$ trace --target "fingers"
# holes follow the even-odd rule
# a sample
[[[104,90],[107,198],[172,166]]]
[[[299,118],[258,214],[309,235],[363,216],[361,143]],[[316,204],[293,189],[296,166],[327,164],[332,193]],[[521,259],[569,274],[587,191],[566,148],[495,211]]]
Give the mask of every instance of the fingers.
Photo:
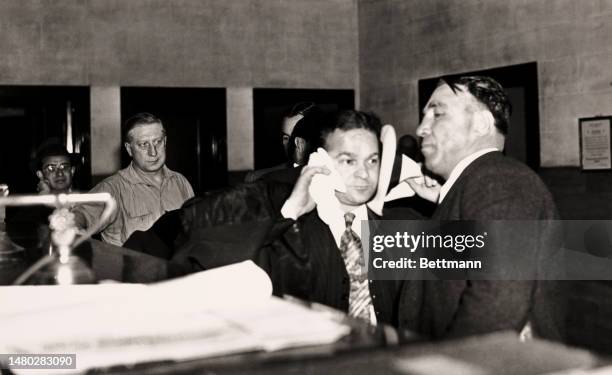
[[[417,186],[422,186],[426,187],[431,188],[439,186],[439,184],[437,180],[429,176],[425,175],[421,176],[410,177],[403,180],[400,182],[406,182],[412,187],[419,185]]]
[[[326,167],[324,166],[306,166],[302,169],[301,174],[301,176],[309,176],[311,177],[318,173],[328,175],[332,172]]]
[[[37,191],[41,194],[47,194],[50,192],[50,188],[48,183],[46,180],[42,179],[40,179],[37,185]]]
[[[423,176],[423,178],[419,177],[408,178],[402,181],[406,182],[420,197],[435,203],[438,199],[441,186],[436,180],[428,176]]]
[[[313,178],[317,174],[323,174],[327,175],[331,173],[328,168],[321,166],[307,166],[302,169],[301,174],[293,189],[291,194],[283,206],[281,212],[284,217],[296,219],[303,214],[312,210],[315,205],[313,200],[308,191]]]
[[[425,175],[424,176],[424,185],[430,188],[436,187],[439,185],[437,180],[429,176]]]

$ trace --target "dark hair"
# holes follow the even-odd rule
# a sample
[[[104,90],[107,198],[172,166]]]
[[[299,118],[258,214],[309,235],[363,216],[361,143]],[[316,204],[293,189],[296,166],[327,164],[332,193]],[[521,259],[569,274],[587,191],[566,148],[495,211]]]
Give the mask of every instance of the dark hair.
[[[129,133],[136,127],[142,125],[146,125],[158,123],[161,125],[165,134],[165,129],[163,124],[161,120],[155,116],[149,113],[143,112],[144,113],[139,113],[133,116],[126,120],[123,129],[123,141],[129,141]]]
[[[44,142],[37,150],[33,165],[31,165],[35,171],[42,170],[43,165],[42,164],[44,159],[49,157],[56,156],[64,156],[68,158],[71,164],[74,164],[72,159],[72,155],[68,152],[65,146],[59,143],[51,142]]]
[[[320,145],[326,145],[326,138],[337,129],[344,131],[347,131],[355,129],[365,129],[375,134],[377,139],[380,139],[382,124],[378,116],[373,113],[354,110],[344,110],[327,116],[321,124],[320,137]]]
[[[310,110],[317,108],[316,104],[314,102],[310,102],[302,101],[304,102],[299,102],[295,104],[287,111],[285,113],[284,117],[288,117],[286,118],[293,117],[299,115],[306,116],[307,112],[308,114]]]
[[[508,130],[512,108],[511,104],[502,86],[492,78],[484,76],[448,76],[440,78],[438,85],[447,84],[453,92],[461,91],[460,86],[464,86],[469,93],[473,96],[491,112],[495,120],[495,126],[504,135],[508,133]]]
[[[295,150],[295,138],[298,137],[304,139],[306,143],[306,148],[304,152],[306,158],[320,146],[320,125],[324,120],[326,113],[315,105],[309,107],[307,112],[303,114],[303,117],[298,121],[294,127],[288,142],[288,153],[292,162],[299,162],[294,160]]]

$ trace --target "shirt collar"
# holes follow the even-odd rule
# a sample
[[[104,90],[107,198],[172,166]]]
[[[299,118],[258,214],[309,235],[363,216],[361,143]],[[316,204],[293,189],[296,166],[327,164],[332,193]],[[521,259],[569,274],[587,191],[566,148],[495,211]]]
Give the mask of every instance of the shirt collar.
[[[441,203],[463,171],[475,160],[481,156],[489,152],[500,151],[495,148],[485,148],[469,155],[463,159],[454,167],[445,183],[441,187],[439,196],[438,203]]]

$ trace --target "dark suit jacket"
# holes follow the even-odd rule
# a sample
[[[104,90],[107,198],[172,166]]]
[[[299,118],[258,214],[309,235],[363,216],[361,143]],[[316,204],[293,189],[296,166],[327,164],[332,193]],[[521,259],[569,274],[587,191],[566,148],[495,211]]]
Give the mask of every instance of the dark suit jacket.
[[[400,304],[400,326],[433,338],[469,335],[508,329],[519,330],[523,327],[532,311],[535,289],[535,281],[485,281],[465,280],[437,281],[409,281],[405,283]],[[556,219],[557,213],[551,194],[537,175],[525,166],[496,151],[479,157],[464,170],[434,213],[433,219],[442,220],[504,220],[523,219],[527,220]],[[508,241],[508,246],[512,246],[512,241]]]
[[[288,169],[289,167],[287,163],[283,163],[272,167],[261,169],[255,170],[248,172],[245,178],[244,182],[248,183],[252,183],[259,180],[260,179],[265,175],[271,172],[277,171],[280,170]]]
[[[350,280],[342,257],[329,227],[319,219],[317,212],[314,210],[299,219],[283,236],[283,241],[289,248],[297,249],[301,255],[277,267],[273,267],[273,273],[283,275],[277,283],[285,292],[307,300],[324,304],[346,312],[349,306],[349,296]],[[398,326],[398,305],[402,282],[395,280],[370,280],[370,291],[378,322]],[[384,210],[383,215],[384,219],[393,220],[415,218],[411,212],[403,210]],[[370,211],[369,215],[370,225],[376,225],[377,221],[382,219]],[[286,254],[295,254],[295,249],[288,253],[283,249]],[[282,258],[282,254],[276,254]]]
[[[287,168],[275,170],[267,173],[261,176],[260,179],[269,183],[280,183],[292,186],[294,185],[299,177],[302,170],[304,166],[299,166],[297,167]]]

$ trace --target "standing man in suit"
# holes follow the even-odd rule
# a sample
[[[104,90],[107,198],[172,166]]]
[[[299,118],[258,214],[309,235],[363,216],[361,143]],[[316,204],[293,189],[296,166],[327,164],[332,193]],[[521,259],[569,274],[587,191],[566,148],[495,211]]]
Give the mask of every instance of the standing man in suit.
[[[311,154],[316,151],[321,146],[321,142],[319,133],[320,129],[319,125],[326,116],[325,112],[316,107],[309,109],[308,114],[303,117],[297,122],[289,139],[288,150],[289,155],[292,155],[293,167],[289,168],[284,168],[267,173],[261,176],[260,180],[268,182],[278,182],[293,185],[300,175],[303,166],[307,165]]]
[[[421,148],[427,168],[445,181],[442,187],[430,178],[420,185],[413,180],[406,180],[420,196],[438,204],[432,219],[444,220],[543,220],[556,218],[557,213],[551,194],[537,175],[524,165],[502,154],[509,123],[511,105],[501,85],[489,77],[474,76],[441,79],[424,109],[424,116],[416,134],[422,138]],[[405,282],[400,309],[400,323],[403,327],[436,339],[440,338],[478,334],[499,330],[522,330],[532,312],[536,281],[502,281],[451,280],[439,281]],[[512,251],[512,240],[508,242],[503,250]]]
[[[245,182],[250,183],[257,181],[269,173],[305,165],[308,162],[304,160],[308,154],[304,149],[308,146],[304,144],[308,139],[303,135],[308,133],[308,129],[302,129],[301,132],[295,132],[299,122],[312,112],[319,109],[314,102],[298,102],[290,108],[283,118],[281,130],[281,140],[287,159],[285,163],[271,167],[257,170],[249,172],[245,177]]]

